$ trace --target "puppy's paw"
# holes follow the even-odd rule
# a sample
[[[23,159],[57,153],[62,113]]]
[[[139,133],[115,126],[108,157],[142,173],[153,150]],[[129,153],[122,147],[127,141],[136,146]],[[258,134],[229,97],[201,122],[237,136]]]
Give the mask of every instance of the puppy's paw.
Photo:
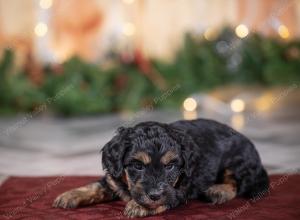
[[[143,207],[137,203],[133,200],[130,200],[126,205],[124,212],[124,216],[125,215],[130,218],[139,217],[143,217],[147,216],[151,214],[151,210],[148,209]]]
[[[77,188],[66,192],[58,196],[54,201],[52,206],[58,208],[76,208],[80,206],[84,206],[94,204],[100,203],[106,201],[111,201],[113,198],[113,193],[109,190],[101,185],[99,182],[95,182],[82,187]]]
[[[126,205],[124,212],[124,216],[125,215],[130,218],[138,217],[142,217],[159,214],[167,210],[168,208],[167,206],[163,205],[158,207],[154,209],[148,209],[140,205],[133,200],[130,200]]]
[[[84,197],[83,192],[82,192],[75,190],[70,190],[72,191],[68,191],[58,196],[54,201],[52,205],[52,207],[59,208],[65,208],[63,209],[70,208],[75,208],[79,207],[79,206],[81,202]]]
[[[236,194],[236,188],[229,184],[218,184],[211,186],[205,193],[207,197],[211,200],[213,204],[221,204],[234,198],[235,198]]]

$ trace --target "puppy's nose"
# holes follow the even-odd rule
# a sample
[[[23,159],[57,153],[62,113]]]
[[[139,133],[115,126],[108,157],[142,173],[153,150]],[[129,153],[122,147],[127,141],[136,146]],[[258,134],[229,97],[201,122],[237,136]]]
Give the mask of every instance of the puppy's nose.
[[[161,191],[153,190],[154,191],[150,191],[148,194],[149,198],[154,201],[156,201],[160,199],[161,197]]]

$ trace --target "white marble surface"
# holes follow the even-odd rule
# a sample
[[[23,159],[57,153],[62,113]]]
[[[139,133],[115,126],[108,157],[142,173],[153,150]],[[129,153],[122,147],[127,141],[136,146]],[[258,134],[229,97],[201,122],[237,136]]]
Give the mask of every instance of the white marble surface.
[[[5,134],[6,129],[15,125],[24,117],[0,119],[0,127],[2,134],[0,137],[0,175],[7,175],[37,176],[44,175],[99,175],[103,173],[100,158],[100,149],[112,136],[117,128],[127,122],[121,119],[121,116],[116,115],[109,116],[75,119],[66,119],[47,117],[41,117],[32,119],[9,134]],[[169,121],[176,120],[176,113],[170,113],[175,117],[170,117],[168,113],[151,112],[139,120],[162,120],[169,117]]]

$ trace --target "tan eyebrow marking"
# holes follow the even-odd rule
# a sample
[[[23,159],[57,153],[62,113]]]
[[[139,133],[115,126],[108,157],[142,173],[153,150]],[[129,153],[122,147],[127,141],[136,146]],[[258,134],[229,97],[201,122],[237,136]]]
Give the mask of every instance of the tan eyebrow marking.
[[[136,153],[133,157],[133,158],[142,162],[145,164],[149,164],[151,162],[151,158],[146,152],[140,151]]]
[[[178,158],[178,156],[176,152],[172,151],[167,151],[161,158],[161,162],[166,165],[173,160],[177,158]]]
[[[122,177],[124,183],[128,186],[128,190],[131,190],[132,181],[130,180],[127,169],[125,169],[125,170]]]

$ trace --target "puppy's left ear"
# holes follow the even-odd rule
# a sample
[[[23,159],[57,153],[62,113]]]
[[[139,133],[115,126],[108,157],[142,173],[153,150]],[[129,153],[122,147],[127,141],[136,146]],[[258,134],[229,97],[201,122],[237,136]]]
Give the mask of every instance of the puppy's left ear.
[[[199,154],[197,150],[196,151],[197,146],[190,135],[185,131],[172,127],[172,129],[171,127],[172,132],[168,134],[181,146],[181,152],[182,158],[184,162],[183,170],[187,177],[189,177],[192,175],[195,163],[196,163],[199,158]]]
[[[101,151],[102,153],[102,165],[105,170],[111,175],[116,178],[120,178],[122,176],[122,172],[124,168],[123,165],[123,159],[126,152],[130,145],[129,144],[129,140],[128,136],[130,132],[130,128],[128,128],[120,127],[118,130],[118,134],[116,135],[106,144],[105,145]]]

